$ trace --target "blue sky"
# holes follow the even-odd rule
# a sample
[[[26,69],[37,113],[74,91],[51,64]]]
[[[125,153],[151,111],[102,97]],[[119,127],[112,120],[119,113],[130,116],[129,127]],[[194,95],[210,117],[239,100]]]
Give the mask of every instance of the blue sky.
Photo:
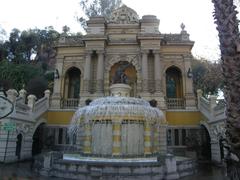
[[[151,14],[156,15],[160,20],[160,24],[159,29],[161,33],[178,33],[181,31],[180,24],[184,23],[192,41],[196,41],[193,50],[193,55],[206,58],[211,60],[215,60],[219,59],[219,46],[216,28],[212,14],[213,12],[213,5],[210,0],[150,0],[146,1],[134,0],[122,0],[123,3],[135,10],[141,18],[144,15]],[[0,18],[0,26],[5,29],[9,33],[13,28],[17,28],[21,30],[32,28],[43,28],[52,25],[56,30],[61,31],[62,26],[66,25],[70,27],[72,32],[78,32],[82,30],[79,23],[76,20],[76,16],[80,16],[82,15],[78,0],[20,0],[2,0],[0,4],[1,5]]]

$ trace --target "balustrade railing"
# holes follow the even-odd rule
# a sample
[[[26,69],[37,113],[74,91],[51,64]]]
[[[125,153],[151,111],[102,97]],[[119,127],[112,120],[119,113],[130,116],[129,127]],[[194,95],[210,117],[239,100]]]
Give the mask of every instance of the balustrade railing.
[[[168,110],[169,109],[185,109],[185,99],[183,98],[167,98],[166,100]]]
[[[74,109],[78,107],[79,103],[79,99],[75,98],[70,98],[66,99],[63,99],[62,102],[62,108],[65,109]]]
[[[199,99],[199,109],[205,116],[206,117],[211,121],[216,120],[225,116],[225,101],[223,100],[217,100],[216,102],[214,101],[210,101],[210,99],[207,99],[202,96]]]

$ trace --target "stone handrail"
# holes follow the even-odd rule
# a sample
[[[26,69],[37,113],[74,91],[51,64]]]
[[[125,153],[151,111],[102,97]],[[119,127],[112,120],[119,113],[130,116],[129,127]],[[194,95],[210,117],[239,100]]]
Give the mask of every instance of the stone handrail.
[[[49,102],[47,97],[44,97],[42,98],[35,103],[33,110],[34,117],[36,118],[38,117],[48,110],[49,106]]]
[[[24,92],[21,90],[18,97],[17,96],[18,94],[16,90],[11,89],[7,91],[8,96],[6,97],[14,103],[14,109],[12,113],[8,116],[8,118],[13,119],[18,119],[20,120],[33,122],[37,120],[39,117],[40,116],[48,110],[49,106],[49,101],[50,91],[48,90],[45,91],[45,93],[44,97],[36,101],[36,97],[33,95],[28,95],[30,96],[26,97],[26,91]]]
[[[224,100],[217,100],[217,97],[212,95],[208,99],[204,97],[203,97],[201,93],[199,94],[198,92],[198,108],[206,118],[210,121],[214,121],[227,118],[226,117],[225,114],[225,104]]]

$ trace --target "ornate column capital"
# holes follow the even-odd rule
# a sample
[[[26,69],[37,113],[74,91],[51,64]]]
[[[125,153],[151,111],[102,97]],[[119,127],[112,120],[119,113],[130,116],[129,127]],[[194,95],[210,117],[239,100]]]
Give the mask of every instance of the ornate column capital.
[[[159,55],[160,55],[160,50],[152,50],[153,54],[156,55],[154,54]]]
[[[149,49],[143,49],[139,52],[141,52],[141,54],[149,54]]]
[[[99,54],[103,54],[104,55],[105,54],[105,50],[96,50],[96,53]]]

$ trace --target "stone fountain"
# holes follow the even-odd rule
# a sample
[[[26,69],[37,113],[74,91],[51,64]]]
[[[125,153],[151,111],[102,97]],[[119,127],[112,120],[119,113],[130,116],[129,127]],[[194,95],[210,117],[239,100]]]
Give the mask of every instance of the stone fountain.
[[[130,97],[129,96],[131,88],[128,84],[113,84],[110,88],[111,92],[111,96],[97,99],[90,103],[90,105],[77,110],[73,118],[69,127],[69,131],[70,137],[77,136],[77,140],[79,143],[80,154],[86,156],[109,157],[141,157],[152,156],[158,154],[166,154],[166,123],[163,112],[156,108],[151,107],[149,103],[143,99]]]
[[[73,141],[75,137],[77,150],[70,152],[50,152],[45,155],[34,163],[39,165],[37,171],[42,175],[84,180],[107,179],[122,179],[126,180],[133,179],[147,179],[151,180],[170,179],[174,179],[191,174],[195,171],[195,165],[194,161],[188,158],[180,157],[175,157],[171,154],[167,154],[166,137],[166,123],[163,112],[156,108],[151,107],[149,103],[143,99],[137,98],[129,97],[131,88],[128,84],[117,83],[110,87],[111,93],[111,97],[105,97],[94,100],[87,106],[78,109],[74,115],[69,126],[69,135]]]

